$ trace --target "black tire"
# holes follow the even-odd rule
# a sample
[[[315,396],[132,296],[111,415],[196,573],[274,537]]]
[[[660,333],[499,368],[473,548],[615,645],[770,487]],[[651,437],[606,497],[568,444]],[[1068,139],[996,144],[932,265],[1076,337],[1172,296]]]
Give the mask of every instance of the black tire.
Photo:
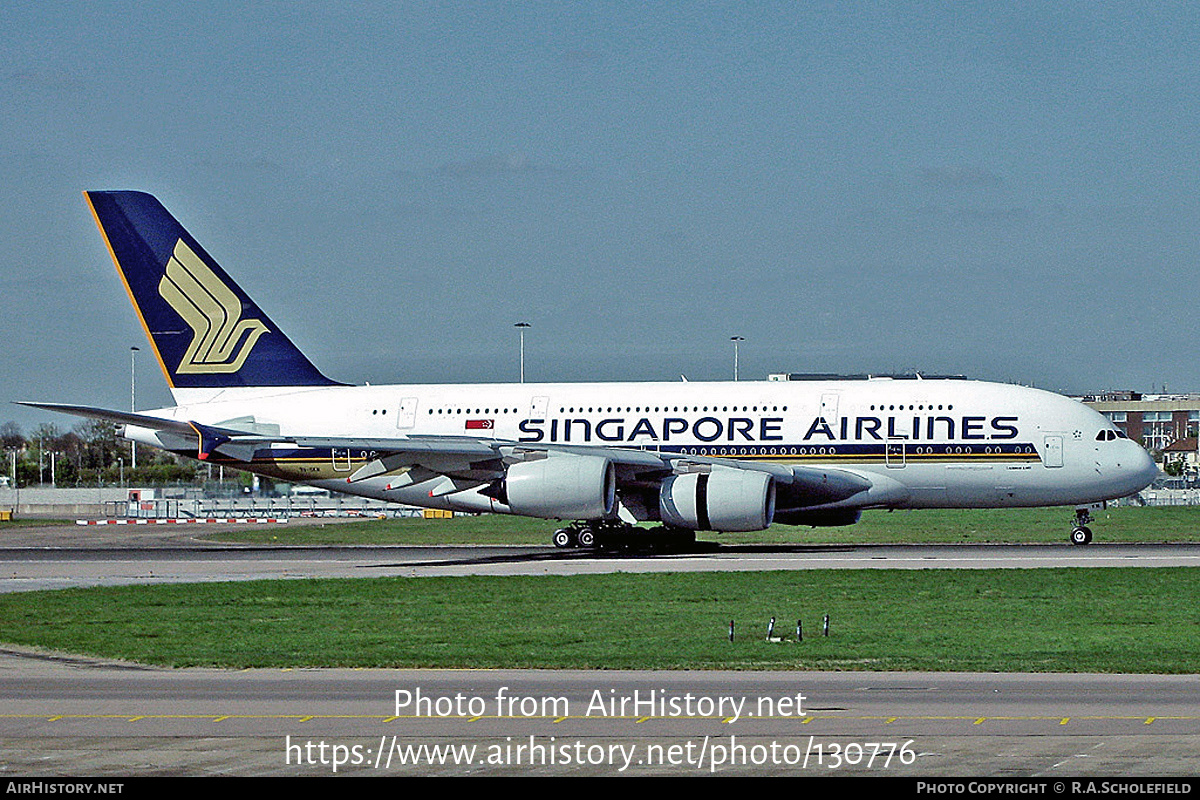
[[[1079,545],[1084,545],[1089,544],[1092,540],[1092,532],[1088,527],[1081,525],[1074,528],[1071,533],[1070,540],[1072,544]]]
[[[585,548],[593,548],[596,544],[595,532],[586,529],[581,531],[578,536],[578,545]]]
[[[563,528],[555,531],[552,537],[552,542],[556,548],[568,548],[576,546],[575,537],[570,529]]]

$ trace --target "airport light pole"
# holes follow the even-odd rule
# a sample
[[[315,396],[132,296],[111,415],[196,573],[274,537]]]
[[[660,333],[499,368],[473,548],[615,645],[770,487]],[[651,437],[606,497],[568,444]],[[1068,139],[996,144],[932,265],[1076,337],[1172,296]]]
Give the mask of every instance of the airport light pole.
[[[136,413],[135,355],[140,349],[136,346],[130,346],[131,362],[130,360],[131,368],[130,372],[131,376],[131,413]],[[131,470],[136,469],[136,442],[131,439]]]
[[[524,358],[524,340],[525,330],[531,327],[530,323],[522,322],[518,322],[513,325],[519,330],[520,342],[520,382],[525,383]]]
[[[739,381],[739,346],[740,342],[745,341],[744,337],[738,336],[734,336],[730,338],[734,345],[734,381]]]

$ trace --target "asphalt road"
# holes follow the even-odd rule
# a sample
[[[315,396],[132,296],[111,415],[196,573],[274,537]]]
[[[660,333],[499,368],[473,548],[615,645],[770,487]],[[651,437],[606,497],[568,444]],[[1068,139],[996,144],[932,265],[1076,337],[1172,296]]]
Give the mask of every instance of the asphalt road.
[[[1081,547],[1066,545],[847,545],[829,546],[761,545],[723,546],[709,551],[663,555],[627,555],[555,550],[550,547],[458,546],[230,547],[180,543],[174,546],[138,547],[0,547],[0,592],[133,583],[167,583],[286,578],[457,575],[556,575],[618,572],[737,571],[824,569],[970,569],[999,568],[1200,566],[1200,546],[1097,544]]]
[[[8,651],[0,652],[0,757],[5,774],[120,776],[141,774],[344,775],[433,774],[846,774],[1060,778],[1084,776],[1184,776],[1196,774],[1200,740],[1200,678],[1193,676],[1006,675],[898,673],[762,673],[338,670],[168,670]]]
[[[1067,779],[1080,776],[1192,776],[1200,774],[1200,676],[1048,675],[879,673],[797,673],[330,670],[171,670],[9,649],[0,651],[0,769],[6,775],[76,776],[190,775],[585,774],[850,774]],[[761,569],[1194,565],[1200,554],[1194,546],[873,546],[849,547],[737,546],[699,553],[637,558],[593,555],[534,547],[334,548],[213,547],[174,533],[138,541],[93,535],[86,544],[10,546],[0,551],[0,586],[5,591],[76,585],[337,575],[540,574],[577,572]]]

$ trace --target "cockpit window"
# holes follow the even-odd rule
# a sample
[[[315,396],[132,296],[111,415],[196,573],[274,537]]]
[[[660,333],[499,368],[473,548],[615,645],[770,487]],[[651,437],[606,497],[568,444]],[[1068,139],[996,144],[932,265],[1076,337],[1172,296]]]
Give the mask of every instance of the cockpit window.
[[[1128,438],[1123,432],[1109,429],[1111,430],[1102,430],[1097,434],[1096,441],[1113,441],[1119,438]]]

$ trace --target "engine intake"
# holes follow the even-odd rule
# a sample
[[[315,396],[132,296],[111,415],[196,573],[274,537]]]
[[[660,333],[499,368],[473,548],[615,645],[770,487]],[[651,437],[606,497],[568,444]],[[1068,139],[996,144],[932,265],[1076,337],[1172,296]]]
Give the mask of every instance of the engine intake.
[[[774,517],[776,489],[774,481],[768,473],[714,465],[710,473],[688,473],[670,477],[662,482],[659,495],[660,518],[669,525],[695,530],[734,531],[763,530],[771,525]]]
[[[504,485],[508,505],[513,512],[522,515],[556,519],[591,520],[612,517],[616,506],[616,479],[614,466],[606,457],[566,455],[552,453],[545,458],[513,464],[507,470]]]

